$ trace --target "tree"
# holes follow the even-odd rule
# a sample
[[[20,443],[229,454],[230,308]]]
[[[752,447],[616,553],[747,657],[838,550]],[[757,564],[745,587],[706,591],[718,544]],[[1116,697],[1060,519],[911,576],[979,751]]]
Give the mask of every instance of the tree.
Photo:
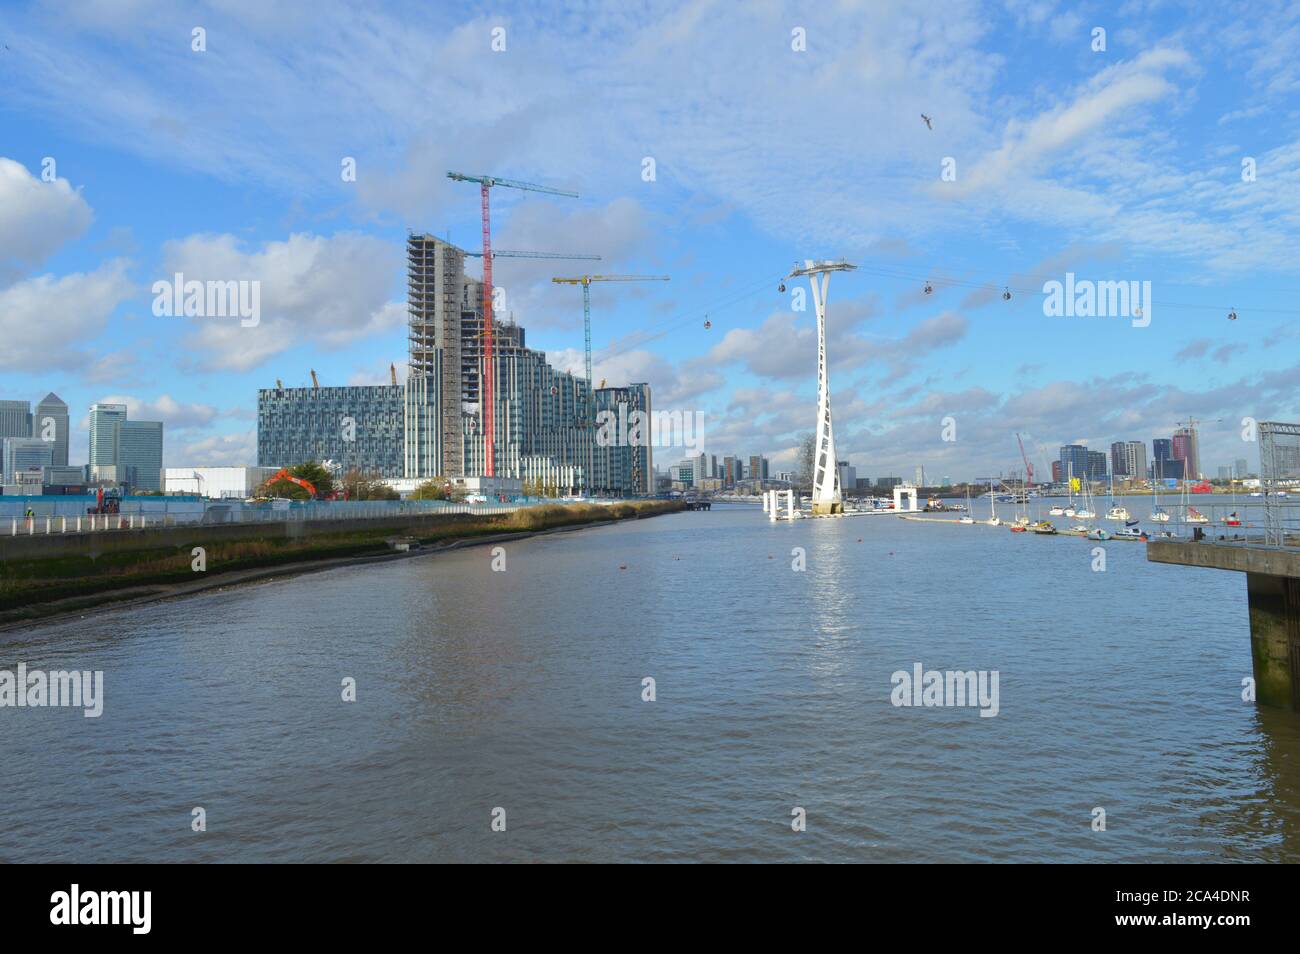
[[[349,500],[393,500],[400,499],[398,492],[381,481],[354,468],[344,475],[342,483]]]
[[[450,486],[444,477],[436,477],[418,485],[412,495],[413,499],[422,500],[445,500],[450,498]]]

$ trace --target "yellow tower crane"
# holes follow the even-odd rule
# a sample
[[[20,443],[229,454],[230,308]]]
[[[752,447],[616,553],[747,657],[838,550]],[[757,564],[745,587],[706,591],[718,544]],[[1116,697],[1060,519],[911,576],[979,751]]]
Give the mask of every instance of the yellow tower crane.
[[[581,285],[583,289],[585,352],[585,364],[586,378],[589,384],[592,382],[592,359],[590,305],[590,284],[594,282],[668,281],[670,276],[662,275],[657,276],[647,275],[583,275],[574,277],[552,277],[553,283]]]

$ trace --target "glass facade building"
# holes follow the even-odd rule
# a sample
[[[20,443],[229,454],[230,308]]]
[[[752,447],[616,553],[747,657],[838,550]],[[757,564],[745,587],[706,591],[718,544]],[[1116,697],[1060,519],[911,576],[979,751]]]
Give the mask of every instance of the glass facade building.
[[[342,474],[354,469],[376,477],[407,477],[404,449],[408,385],[282,388],[260,389],[258,393],[258,465],[264,467],[291,467],[310,461],[332,461]]]

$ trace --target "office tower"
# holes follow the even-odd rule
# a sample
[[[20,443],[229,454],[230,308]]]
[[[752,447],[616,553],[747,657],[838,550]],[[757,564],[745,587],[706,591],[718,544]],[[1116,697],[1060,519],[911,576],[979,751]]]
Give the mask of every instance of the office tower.
[[[32,419],[30,401],[0,400],[0,440],[10,437],[19,438],[29,438],[32,434]]]
[[[1157,438],[1152,441],[1153,459],[1152,464],[1152,474],[1157,479],[1164,479],[1174,476],[1166,463],[1173,458],[1172,439]]]
[[[1051,462],[1051,467],[1052,483],[1059,483],[1064,480],[1064,476],[1060,459]]]
[[[89,436],[89,464],[92,469],[96,467],[112,467],[118,465],[119,447],[119,424],[127,419],[127,406],[120,404],[104,404],[96,403],[90,407]]]
[[[1243,458],[1239,458],[1234,461],[1233,470],[1234,476],[1238,478],[1243,478],[1247,476],[1249,472],[1248,467],[1248,461]]]
[[[1088,450],[1086,445],[1076,443],[1064,445],[1060,448],[1059,459],[1062,478],[1086,479],[1088,475]]]
[[[31,436],[53,443],[53,465],[63,467],[68,466],[69,442],[69,419],[68,406],[55,393],[50,393],[37,404],[32,421]]]
[[[1088,479],[1093,480],[1103,480],[1107,478],[1108,470],[1108,463],[1107,456],[1104,452],[1092,451],[1087,451],[1086,468]]]
[[[52,464],[53,445],[38,438],[26,437],[0,437],[0,484],[17,484],[19,472],[31,475],[32,471],[39,475],[42,470]]]
[[[163,422],[122,420],[118,426],[118,456],[117,465],[125,471],[126,479],[133,491],[162,491]]]
[[[837,462],[838,471],[841,488],[848,489],[856,488],[857,480],[856,468],[850,464],[848,460],[842,460]]]

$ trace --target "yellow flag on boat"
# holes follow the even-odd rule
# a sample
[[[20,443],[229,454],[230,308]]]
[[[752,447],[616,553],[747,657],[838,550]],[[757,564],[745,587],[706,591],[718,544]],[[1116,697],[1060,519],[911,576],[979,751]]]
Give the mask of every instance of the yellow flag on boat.
[[[1075,478],[1071,477],[1070,480],[1070,489],[1076,492],[1080,490],[1080,482],[1079,478]]]

